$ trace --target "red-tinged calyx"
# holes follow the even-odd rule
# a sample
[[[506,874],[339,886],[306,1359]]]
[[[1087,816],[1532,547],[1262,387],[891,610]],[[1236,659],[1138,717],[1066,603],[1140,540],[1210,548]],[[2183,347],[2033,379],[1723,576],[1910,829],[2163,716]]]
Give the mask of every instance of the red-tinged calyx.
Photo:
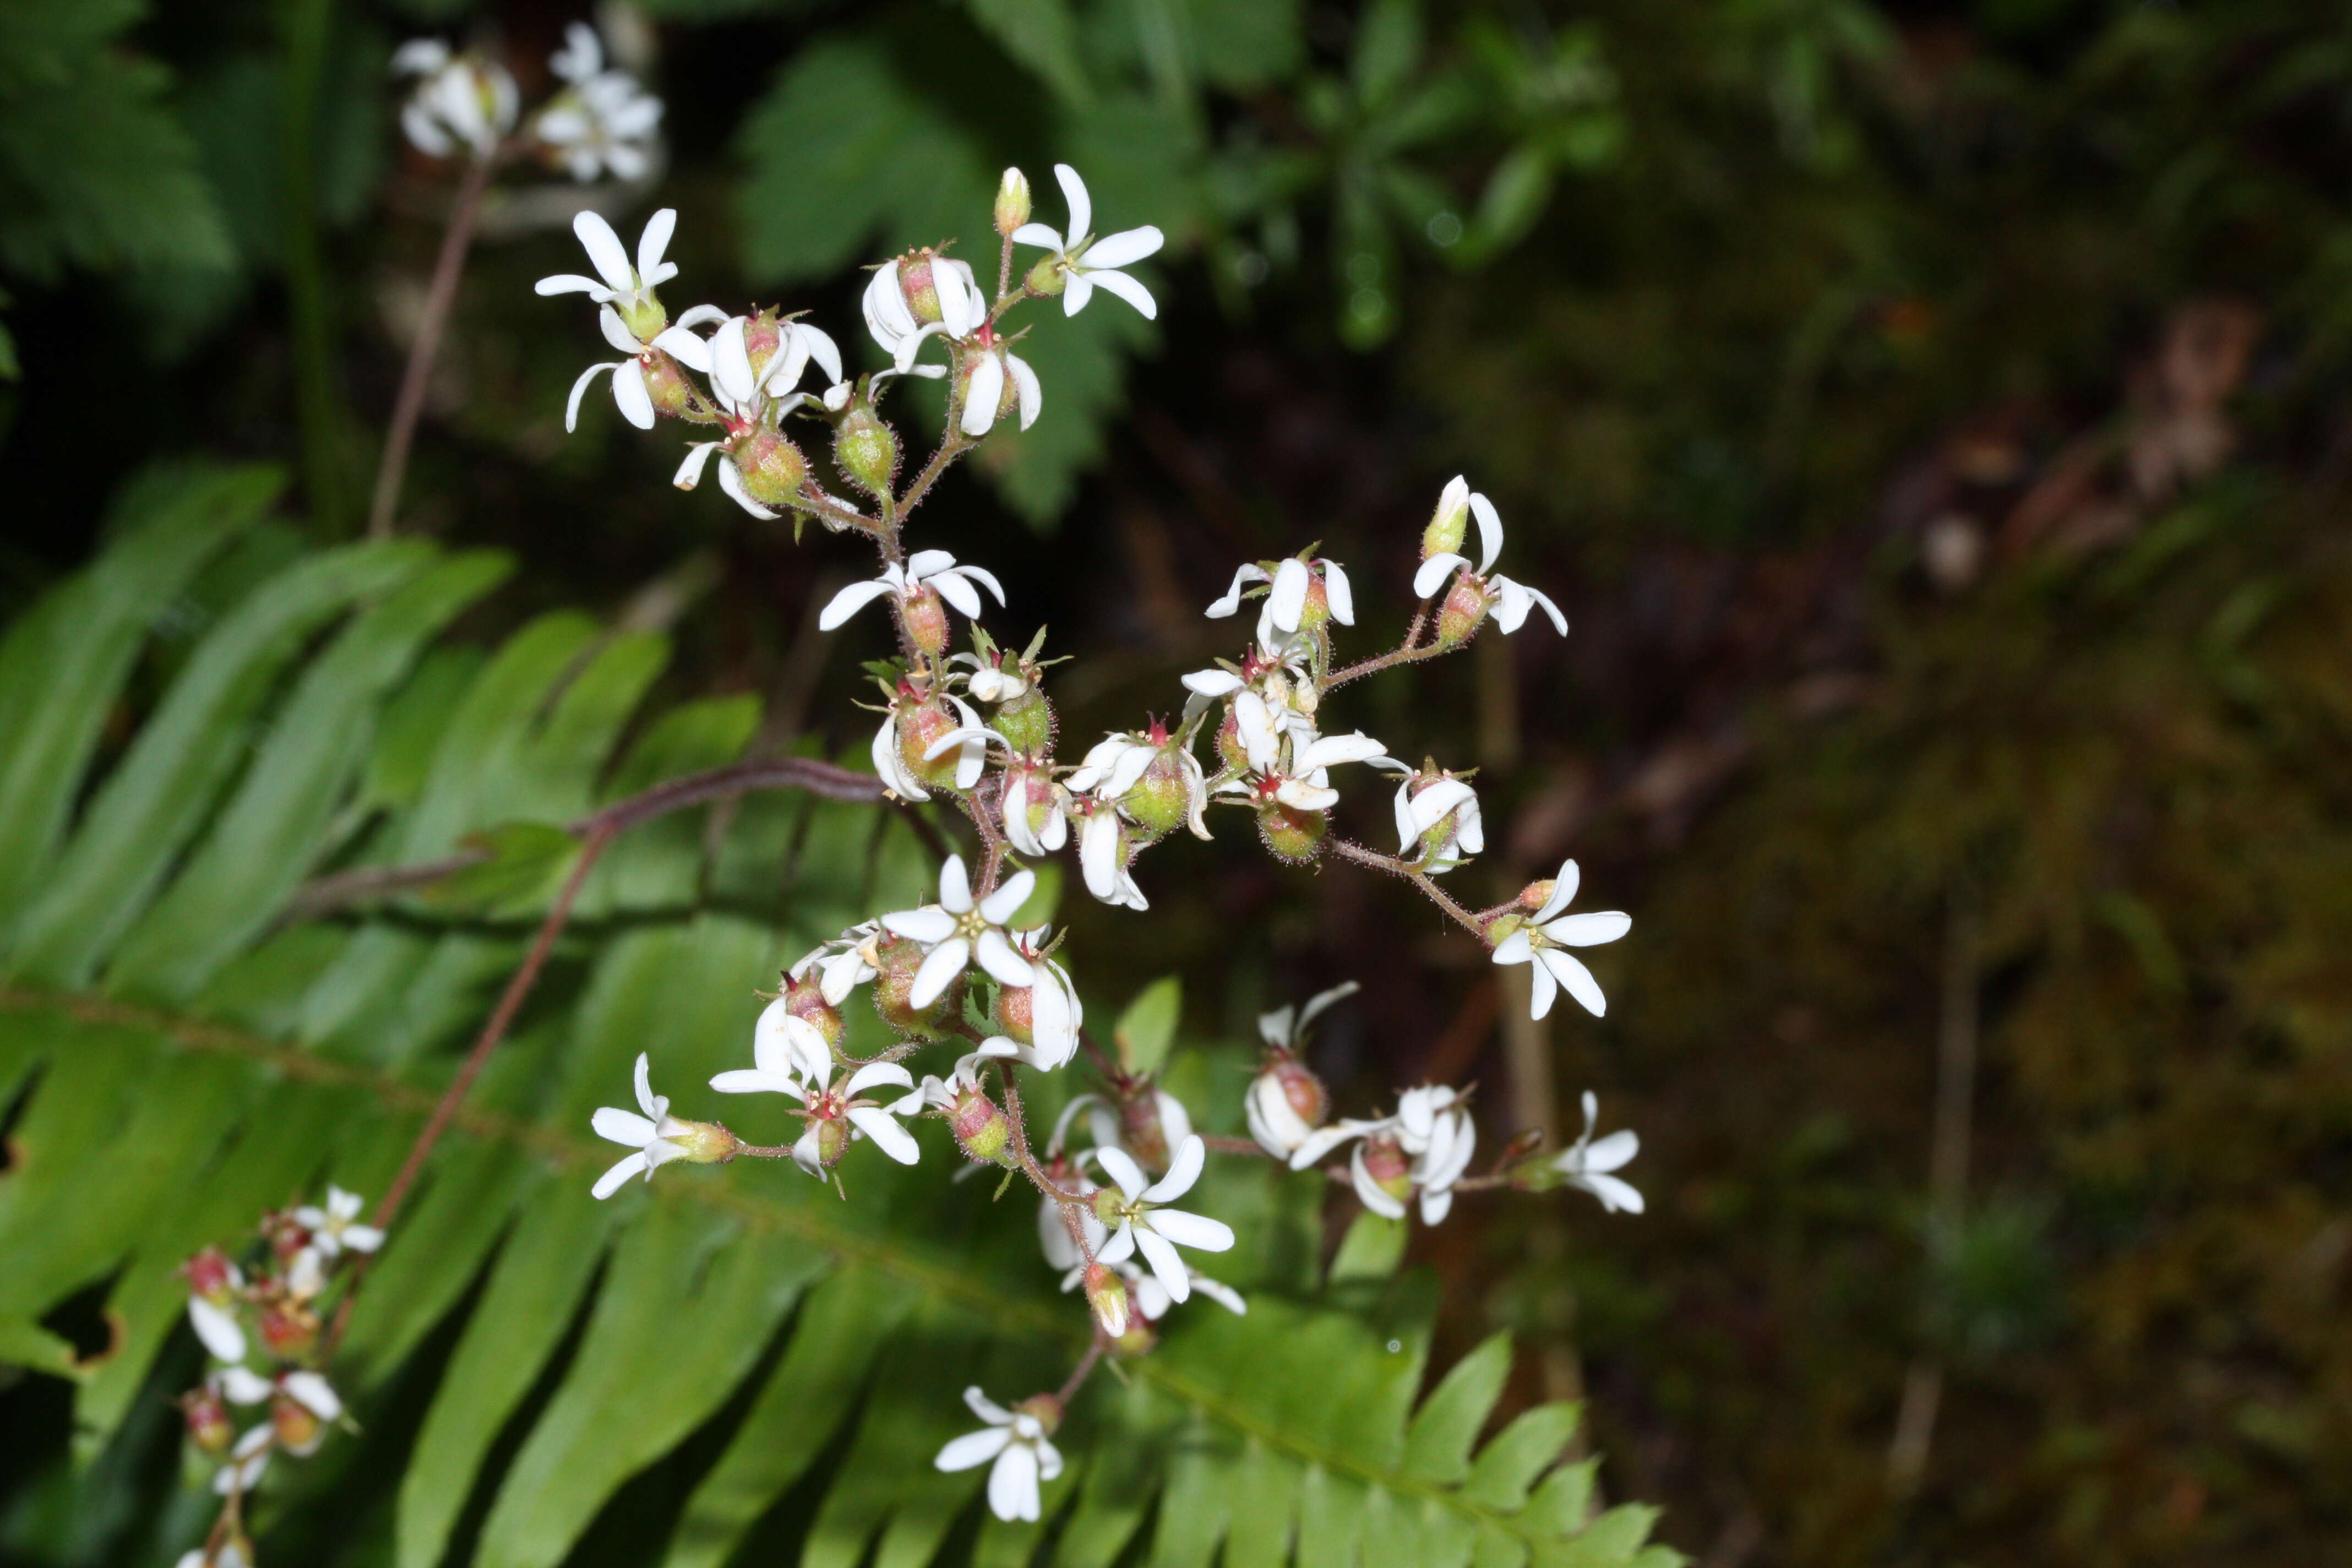
[[[908,253],[898,259],[898,279],[902,293],[910,312],[919,323],[932,324],[943,320],[934,273],[937,253],[925,247]]]
[[[958,1143],[968,1157],[976,1163],[1012,1165],[1011,1124],[1003,1111],[985,1094],[976,1089],[961,1089],[949,1110],[950,1127]]]
[[[1129,1294],[1124,1282],[1111,1268],[1098,1262],[1088,1264],[1084,1279],[1085,1293],[1095,1321],[1103,1333],[1115,1342],[1127,1332],[1132,1314]]]
[[[1385,1132],[1369,1137],[1362,1145],[1362,1157],[1365,1173],[1381,1190],[1402,1202],[1411,1192],[1411,1158],[1396,1139]]]
[[[639,356],[644,380],[656,413],[675,417],[683,417],[691,405],[694,395],[693,385],[675,361],[664,351],[649,350]]]
[[[731,454],[745,492],[757,501],[772,508],[788,507],[800,494],[808,476],[807,460],[793,443],[774,430],[756,427],[738,441]]]
[[[953,788],[962,747],[951,747],[934,759],[926,756],[930,747],[960,725],[957,716],[936,700],[922,699],[902,704],[898,710],[898,724],[900,758],[907,769],[928,789],[950,789]]]
[[[184,1396],[182,1403],[189,1438],[203,1452],[215,1456],[226,1452],[235,1439],[236,1432],[230,1413],[221,1398],[207,1389],[194,1392]]]
[[[807,977],[797,980],[786,975],[782,992],[788,1013],[815,1027],[829,1047],[839,1047],[845,1023],[840,1011],[825,1000],[821,985],[813,973]]]
[[[1449,648],[1465,644],[1482,626],[1492,604],[1484,581],[1466,570],[1457,572],[1439,610],[1435,629],[1435,645]]]
[[[902,617],[908,637],[918,648],[935,658],[943,656],[949,644],[950,624],[945,605],[938,592],[926,584],[917,584],[900,601]]]
[[[216,1247],[206,1247],[190,1258],[182,1269],[193,1292],[218,1303],[226,1303],[233,1295],[236,1278],[234,1268]]]
[[[1328,826],[1324,813],[1300,811],[1272,798],[1270,792],[1259,799],[1255,821],[1266,849],[1277,858],[1295,865],[1315,859]]]
[[[926,1040],[947,1037],[953,1021],[960,1016],[966,980],[959,974],[927,1008],[916,1009],[908,1001],[925,954],[920,945],[894,936],[877,943],[877,973],[872,987],[876,1009],[886,1024],[902,1035]]]
[[[262,1339],[272,1354],[285,1360],[301,1360],[315,1346],[320,1324],[318,1316],[305,1306],[290,1300],[270,1302],[261,1312],[258,1326]]]

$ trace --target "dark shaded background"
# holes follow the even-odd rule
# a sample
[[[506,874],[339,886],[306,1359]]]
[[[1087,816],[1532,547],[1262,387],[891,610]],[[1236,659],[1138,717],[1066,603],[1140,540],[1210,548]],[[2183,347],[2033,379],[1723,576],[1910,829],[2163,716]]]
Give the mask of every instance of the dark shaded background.
[[[796,135],[789,87],[812,48],[866,50],[982,168],[1048,165],[1095,148],[1099,226],[1163,223],[1160,327],[1101,351],[1104,450],[1036,481],[960,471],[915,531],[995,569],[1015,594],[1004,627],[1087,657],[1058,689],[1071,736],[1132,722],[1232,635],[1198,616],[1236,563],[1319,539],[1355,574],[1367,651],[1402,619],[1419,525],[1454,471],[1494,495],[1512,530],[1504,568],[1556,593],[1573,619],[1346,697],[1343,712],[1403,753],[1483,765],[1492,862],[1459,875],[1490,897],[1575,855],[1592,904],[1632,910],[1634,933],[1598,965],[1615,1006],[1601,1024],[1564,1009],[1542,1037],[1550,1086],[1509,1064],[1492,978],[1419,901],[1343,866],[1281,872],[1239,833],[1149,858],[1152,947],[1075,911],[1107,996],[1181,970],[1193,1030],[1242,1032],[1255,1006],[1361,978],[1319,1048],[1346,1110],[1428,1076],[1477,1079],[1490,1138],[1542,1120],[1573,1131],[1579,1089],[1642,1133],[1646,1216],[1474,1203],[1414,1245],[1448,1274],[1448,1352],[1504,1323],[1531,1337],[1519,1401],[1589,1387],[1611,1492],[1664,1503],[1664,1534],[1711,1568],[1742,1564],[2339,1563],[2352,1547],[2352,1345],[2343,1330],[2352,1246],[2352,868],[2345,302],[2352,276],[2352,26],[2341,10],[2286,3],[1876,5],[1833,0],[1433,6],[1402,52],[1410,9],[1182,5],[1190,71],[1139,53],[1129,6],[1075,7],[1097,100],[1075,105],[961,7],[671,0],[649,8],[671,158],[657,188],[614,209],[681,208],[674,298],[808,305],[848,344],[861,275],[791,238],[804,213],[848,212],[858,258],[940,234],[922,194],[891,195]],[[21,379],[1,385],[0,614],[88,555],[104,494],[150,458],[207,451],[310,462],[305,528],[346,531],[370,469],[450,180],[394,142],[379,62],[398,37],[437,24],[510,52],[528,89],[572,5],[331,5],[315,150],[334,426],[302,425],[277,161],[290,7],[164,3],[116,43],[171,67],[155,103],[186,126],[227,240],[186,258],[0,235]],[[568,235],[516,216],[476,252],[412,472],[404,527],[517,551],[526,568],[466,630],[481,637],[560,602],[668,621],[681,647],[672,694],[752,689],[837,743],[864,732],[846,698],[877,627],[804,638],[811,605],[864,561],[668,488],[672,447],[622,426],[598,397],[566,440],[562,390],[598,344],[582,310],[530,295],[531,279],[578,265]],[[1907,1390],[1936,1410],[1916,1476],[1889,1458]],[[1941,1060],[1945,1159],[1968,1152],[1962,1202],[1929,1207]],[[0,151],[0,205],[39,210],[23,180],[20,136]],[[1048,367],[1045,421],[1093,421]],[[1343,808],[1380,838],[1388,805],[1372,790]],[[1533,197],[1496,184],[1514,159],[1545,174]]]

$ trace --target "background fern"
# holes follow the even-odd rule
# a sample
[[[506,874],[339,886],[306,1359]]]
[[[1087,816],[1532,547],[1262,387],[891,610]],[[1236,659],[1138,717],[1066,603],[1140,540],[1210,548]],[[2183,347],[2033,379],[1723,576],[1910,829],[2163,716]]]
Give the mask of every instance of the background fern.
[[[1013,1390],[1058,1382],[1086,1324],[1037,1263],[1031,1204],[938,1178],[952,1149],[933,1129],[926,1169],[853,1162],[846,1204],[823,1185],[767,1167],[698,1171],[593,1203],[589,1110],[622,1094],[636,1051],[679,1090],[742,1055],[761,984],[783,960],[866,911],[919,898],[929,860],[904,820],[876,808],[773,793],[636,828],[594,867],[551,970],[430,1164],[358,1303],[336,1370],[368,1428],[273,1475],[263,1493],[264,1560],[521,1568],[601,1559],[718,1568],[744,1550],[815,1565],[974,1563],[1473,1564],[1671,1563],[1640,1506],[1591,1516],[1591,1461],[1559,1467],[1577,1410],[1538,1405],[1477,1449],[1510,1363],[1501,1337],[1460,1362],[1421,1403],[1433,1300],[1425,1279],[1318,1288],[1319,1179],[1252,1168],[1213,1173],[1209,1205],[1242,1233],[1230,1272],[1254,1293],[1245,1319],[1197,1306],[1175,1319],[1163,1348],[1077,1401],[1042,1527],[979,1522],[980,1472],[939,1475],[929,1458],[963,1425],[962,1384]],[[539,616],[487,654],[439,638],[508,574],[504,558],[407,540],[308,550],[269,519],[278,476],[249,468],[158,472],[130,487],[103,554],[8,628],[0,657],[0,1105],[15,1105],[0,1208],[0,1358],[74,1384],[76,1453],[5,1525],[7,1550],[43,1561],[167,1561],[205,1516],[199,1473],[160,1518],[136,1506],[138,1470],[178,1441],[168,1394],[194,1377],[177,1262],[326,1181],[379,1195],[571,861],[559,826],[601,802],[740,757],[760,724],[756,700],[726,697],[646,711],[667,644],[563,611]],[[320,872],[445,857],[474,834],[500,849],[483,868],[360,912],[286,919],[294,893]],[[1174,1071],[1231,1121],[1247,1059],[1194,1048]]]

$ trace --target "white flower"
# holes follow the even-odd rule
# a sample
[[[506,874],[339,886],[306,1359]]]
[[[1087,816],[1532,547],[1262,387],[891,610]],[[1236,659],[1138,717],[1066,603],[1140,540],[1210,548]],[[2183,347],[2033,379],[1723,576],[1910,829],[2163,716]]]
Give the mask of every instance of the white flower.
[[[401,112],[402,129],[413,145],[431,157],[448,157],[462,144],[477,158],[488,158],[516,121],[520,94],[511,77],[501,66],[473,54],[456,54],[439,38],[418,38],[403,45],[394,54],[390,66],[395,75],[415,75],[421,79]]]
[[[551,100],[537,115],[533,129],[539,140],[556,153],[574,178],[585,183],[607,170],[616,178],[634,181],[651,170],[651,147],[663,113],[664,104],[623,70],[605,70],[601,43],[593,29],[577,21],[567,26],[565,44],[551,57],[551,70],[572,86]]]
[[[1244,1098],[1245,1117],[1252,1137],[1271,1157],[1286,1161],[1312,1136],[1328,1101],[1321,1082],[1297,1058],[1304,1047],[1306,1031],[1318,1014],[1360,990],[1357,982],[1349,981],[1312,996],[1301,1008],[1286,1005],[1259,1016],[1258,1026],[1269,1050],[1266,1065],[1251,1084]],[[1302,1099],[1315,1116],[1313,1121],[1299,1109]]]
[[[1450,1211],[1454,1185],[1465,1172],[1475,1146],[1475,1125],[1454,1090],[1445,1086],[1426,1086],[1406,1091],[1400,1099],[1395,1135],[1406,1152],[1414,1156],[1412,1179],[1419,1193],[1422,1222],[1431,1226],[1441,1223]]]
[[[1067,839],[1068,791],[1043,766],[1032,767],[1017,761],[1003,769],[1001,776],[1003,824],[1007,838],[1021,854],[1035,858],[1062,849]]]
[[[1041,955],[1050,941],[1050,928],[1041,927],[1034,931],[1008,933],[1017,952],[1029,964],[1033,977],[1030,988],[1030,1044],[1018,1048],[1019,1058],[1027,1064],[1041,1070],[1056,1070],[1076,1056],[1083,1020],[1083,1006],[1070,977],[1059,962]]]
[[[322,1375],[313,1371],[297,1370],[280,1373],[276,1382],[274,1393],[307,1409],[321,1425],[299,1444],[281,1444],[291,1454],[300,1458],[315,1451],[325,1436],[324,1424],[339,1420],[344,1408],[340,1397]]]
[[[793,1162],[811,1175],[823,1178],[825,1165],[824,1130],[826,1122],[845,1122],[853,1133],[869,1138],[887,1157],[902,1164],[914,1165],[920,1156],[918,1143],[894,1118],[912,1115],[923,1110],[923,1096],[906,1068],[893,1063],[875,1062],[858,1068],[838,1085],[827,1081],[829,1075],[814,1075],[805,1088],[794,1083],[779,1084],[777,1090],[803,1102],[808,1125],[793,1150]],[[891,1085],[913,1091],[887,1104],[865,1097],[863,1091],[878,1085]]]
[[[932,592],[970,619],[978,620],[985,607],[975,584],[985,587],[1003,606],[1006,599],[1000,583],[989,570],[973,564],[958,564],[950,552],[932,549],[914,552],[903,566],[886,563],[878,577],[844,586],[827,604],[820,614],[819,629],[834,631],[866,605],[887,595],[895,595],[903,607]],[[975,689],[974,695],[989,700]]]
[[[710,1088],[720,1093],[798,1092],[804,1079],[821,1083],[830,1077],[835,1061],[830,1047],[815,1026],[790,1012],[787,998],[779,996],[763,1010],[755,1026],[753,1047],[755,1068],[723,1071],[710,1079]]]
[[[1007,376],[1013,382],[1020,429],[1027,430],[1034,424],[1042,408],[1042,386],[1032,366],[1006,348],[991,347],[980,351],[973,360],[959,426],[965,435],[976,437],[986,435],[1001,414]]]
[[[1158,754],[1160,746],[1131,733],[1117,732],[1096,743],[1066,782],[1072,791],[1093,793],[1104,801],[1115,801],[1131,790]]]
[[[1247,563],[1237,568],[1227,592],[1203,611],[1208,618],[1226,618],[1237,612],[1248,584],[1270,583],[1264,612],[1267,623],[1285,634],[1297,634],[1310,594],[1319,580],[1330,617],[1343,625],[1353,625],[1352,594],[1349,579],[1339,563],[1318,558],[1312,563],[1294,557],[1279,562],[1270,574],[1263,565]],[[1261,636],[1263,643],[1276,640]]]
[[[1149,908],[1149,903],[1128,867],[1129,850],[1121,820],[1115,807],[1089,796],[1071,801],[1071,810],[1080,816],[1079,847],[1081,868],[1089,893],[1099,900],[1141,911]]]
[[[950,856],[940,873],[940,902],[882,916],[882,924],[889,931],[925,946],[926,955],[913,980],[907,1001],[915,1010],[928,1007],[970,964],[976,963],[1005,986],[1030,986],[1035,979],[1032,965],[1016,951],[1003,926],[1028,900],[1037,879],[1034,872],[1023,869],[985,898],[975,902],[961,856]]]
[[[192,1293],[188,1304],[188,1313],[193,1328],[214,1358],[232,1363],[243,1361],[247,1343],[243,1327],[227,1301],[205,1293]],[[217,1294],[226,1297],[243,1287],[242,1274],[234,1264],[222,1263],[225,1282]]]
[[[676,226],[676,210],[667,207],[654,212],[641,233],[634,268],[610,225],[597,213],[584,209],[574,216],[573,228],[599,277],[593,278],[574,274],[553,275],[538,280],[534,291],[544,298],[569,292],[583,293],[595,302],[614,305],[625,317],[634,316],[654,303],[654,290],[678,273],[677,265],[663,258]]]
[[[274,1429],[266,1423],[248,1429],[237,1441],[227,1462],[224,1463],[214,1478],[214,1490],[224,1496],[249,1494],[266,1470],[274,1441]]]
[[[1055,173],[1070,209],[1066,236],[1041,223],[1031,222],[1017,228],[1012,237],[1016,244],[1043,247],[1052,253],[1048,259],[1065,277],[1064,302],[1066,316],[1076,316],[1089,300],[1097,285],[1121,297],[1149,320],[1156,316],[1156,302],[1146,287],[1120,270],[1160,251],[1164,238],[1159,227],[1148,225],[1096,239],[1091,233],[1091,201],[1084,182],[1070,165],[1055,164]]]
[[[1565,1176],[1567,1184],[1587,1191],[1600,1200],[1608,1212],[1643,1213],[1644,1201],[1641,1193],[1613,1173],[1627,1164],[1639,1152],[1638,1133],[1622,1129],[1595,1142],[1592,1134],[1597,1117],[1597,1098],[1590,1089],[1581,1096],[1585,1127],[1577,1142],[1551,1162],[1552,1168]]]
[[[986,658],[971,652],[952,656],[948,662],[972,666],[972,672],[967,679],[966,689],[974,700],[992,704],[1011,701],[1025,694],[1031,688],[1017,661],[1011,668],[1004,666],[1004,654],[996,653]]]
[[[852,927],[841,936],[821,944],[794,963],[788,972],[793,980],[801,982],[813,968],[818,972],[820,992],[828,1005],[837,1007],[856,986],[873,979],[877,972],[870,944],[879,928],[876,922],[866,921]],[[768,1020],[763,1013],[761,1027],[764,1028]]]
[[[1431,876],[1443,875],[1484,851],[1483,821],[1475,791],[1465,781],[1448,776],[1427,776],[1409,770],[1393,800],[1401,858],[1419,862],[1421,870]]]
[[[678,354],[700,350],[702,341],[678,326],[667,327],[649,341],[638,340],[610,304],[600,306],[598,322],[607,342],[628,358],[592,364],[576,378],[567,399],[565,427],[568,434],[576,430],[579,410],[589,384],[599,374],[611,373],[614,403],[625,418],[640,429],[652,429],[657,416],[645,374],[656,349]]]
[[[1294,1053],[1303,1049],[1306,1032],[1317,1017],[1334,1005],[1359,993],[1360,983],[1350,980],[1319,993],[1297,1008],[1287,1004],[1258,1016],[1261,1037],[1267,1046]]]
[[[1234,699],[1236,727],[1248,763],[1245,776],[1230,779],[1219,786],[1219,793],[1276,801],[1299,811],[1324,812],[1339,800],[1339,793],[1328,784],[1328,768],[1343,763],[1368,762],[1385,755],[1381,743],[1360,731],[1346,735],[1320,736],[1281,717],[1255,690],[1244,690]]]
[[[1606,998],[1587,966],[1563,949],[1605,944],[1620,939],[1630,928],[1630,916],[1617,910],[1563,916],[1562,911],[1577,892],[1580,873],[1573,858],[1563,862],[1549,898],[1524,926],[1511,932],[1494,949],[1493,963],[1504,965],[1532,963],[1531,1017],[1541,1020],[1549,1011],[1559,987],[1563,987],[1595,1017],[1605,1015]]]
[[[1568,633],[1568,620],[1552,599],[1542,592],[1500,575],[1487,575],[1503,545],[1503,527],[1496,508],[1483,493],[1468,492],[1465,502],[1477,521],[1481,539],[1481,561],[1473,574],[1467,558],[1445,551],[1427,557],[1417,571],[1413,585],[1416,595],[1424,600],[1435,595],[1456,569],[1467,574],[1494,607],[1494,618],[1505,635],[1517,632],[1532,606],[1540,605],[1561,636]],[[1438,507],[1441,514],[1460,502],[1467,482],[1459,475],[1448,484]]]
[[[992,739],[1003,744],[1003,737],[982,724],[977,713],[960,699],[950,695],[947,700],[956,710],[961,724],[941,736],[927,749],[925,761],[933,761],[951,749],[960,752],[952,786],[961,792],[971,789],[986,768],[986,745]],[[870,748],[877,773],[889,789],[907,800],[928,801],[929,793],[905,761],[899,745],[898,710],[894,707],[885,717]],[[914,701],[911,691],[901,686],[901,701]]]
[[[1118,1228],[1097,1254],[1097,1260],[1113,1264],[1139,1250],[1174,1301],[1189,1299],[1192,1277],[1174,1247],[1179,1245],[1206,1251],[1225,1251],[1234,1246],[1234,1232],[1222,1222],[1208,1217],[1158,1206],[1182,1195],[1196,1184],[1205,1163],[1205,1148],[1199,1136],[1188,1134],[1178,1143],[1169,1173],[1159,1183],[1148,1184],[1143,1172],[1125,1151],[1107,1144],[1095,1151],[1105,1173],[1117,1185],[1126,1200],[1117,1210]]]
[[[901,260],[888,260],[876,268],[862,300],[864,317],[872,338],[890,355],[896,373],[932,378],[947,374],[944,366],[915,363],[922,341],[937,334],[958,341],[971,335],[987,320],[988,305],[967,262],[932,254],[929,258],[927,270],[929,290],[937,300],[939,320],[920,322],[908,301]]]
[[[773,321],[777,342],[755,360],[751,346],[751,318],[728,315],[707,304],[690,309],[672,330],[655,341],[689,367],[709,377],[715,399],[741,424],[760,421],[772,399],[795,391],[813,361],[831,381],[838,382],[842,367],[838,347],[827,332],[793,319]],[[679,330],[714,321],[719,326],[708,341]],[[816,401],[806,394],[797,394],[773,410],[779,416],[803,403]],[[676,481],[682,489],[694,488],[683,472]],[[692,464],[698,479],[700,464]]]
[[[1045,1423],[1034,1413],[1008,1411],[989,1400],[976,1385],[964,1391],[967,1405],[988,1426],[950,1441],[940,1452],[934,1463],[940,1471],[961,1471],[994,1460],[987,1489],[990,1508],[999,1519],[1007,1521],[1035,1521],[1041,1517],[1040,1483],[1058,1478],[1063,1467],[1062,1456],[1050,1440]]]
[[[596,1182],[592,1192],[598,1200],[607,1198],[632,1176],[643,1172],[648,1181],[655,1167],[687,1156],[688,1149],[672,1139],[689,1131],[683,1121],[667,1114],[668,1098],[652,1094],[649,1082],[649,1057],[642,1051],[635,1059],[635,1077],[636,1097],[643,1114],[609,1107],[597,1109],[592,1118],[592,1129],[601,1137],[636,1150],[609,1168]]]
[[[303,1205],[295,1209],[294,1218],[312,1233],[313,1243],[326,1257],[333,1257],[346,1248],[356,1253],[371,1253],[381,1247],[385,1235],[380,1228],[353,1223],[364,1206],[364,1200],[359,1195],[331,1184],[325,1208]]]

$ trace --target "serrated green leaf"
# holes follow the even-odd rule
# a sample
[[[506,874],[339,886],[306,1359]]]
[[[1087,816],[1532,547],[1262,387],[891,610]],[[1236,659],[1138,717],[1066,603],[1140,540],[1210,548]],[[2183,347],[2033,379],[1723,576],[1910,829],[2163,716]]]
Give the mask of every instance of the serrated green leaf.
[[[1581,1406],[1570,1401],[1542,1405],[1521,1414],[1485,1447],[1473,1464],[1464,1491],[1467,1500],[1506,1512],[1521,1509],[1536,1479],[1560,1457],[1580,1421]]]
[[[551,901],[580,857],[582,842],[562,827],[548,823],[517,822],[499,825],[465,835],[459,849],[480,856],[478,861],[419,889],[417,901],[441,913],[484,918],[510,917],[540,908]]]
[[[1456,1363],[1419,1410],[1408,1430],[1403,1469],[1409,1475],[1443,1485],[1460,1485],[1469,1474],[1471,1451],[1477,1434],[1499,1395],[1511,1366],[1512,1346],[1509,1335],[1498,1332]]]

